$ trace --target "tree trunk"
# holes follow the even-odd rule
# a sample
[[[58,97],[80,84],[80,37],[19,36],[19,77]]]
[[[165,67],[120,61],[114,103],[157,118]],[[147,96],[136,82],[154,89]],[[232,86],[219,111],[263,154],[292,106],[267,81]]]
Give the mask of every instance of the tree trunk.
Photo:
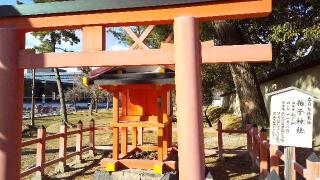
[[[239,97],[241,114],[242,114],[243,123],[249,120],[250,121],[264,127],[268,126],[268,117],[263,98],[253,67],[247,63],[239,63],[237,64],[231,64],[229,65],[236,88],[237,93]],[[215,26],[216,32],[221,45],[237,45],[246,44],[246,41],[240,30],[235,26],[225,21],[216,21]]]
[[[30,126],[35,126],[35,119],[34,121],[35,117],[35,69],[32,69],[32,79],[31,94],[31,115],[30,113],[31,117]]]
[[[58,89],[58,91],[60,99],[59,98],[60,102],[60,110],[61,120],[63,123],[67,123],[68,122],[67,117],[67,113],[65,99],[63,90],[63,86],[61,81],[60,74],[58,68],[54,68],[55,75],[56,77],[56,81]]]
[[[77,103],[77,93],[75,93],[75,77],[73,77],[73,94],[74,92],[73,96],[73,100],[75,111],[76,113],[77,111],[77,105],[76,107]]]
[[[109,93],[106,98],[106,103],[107,101],[106,108],[108,111],[109,109]]]
[[[68,123],[67,116],[67,112],[66,107],[65,98],[63,90],[63,86],[62,84],[60,75],[59,70],[58,68],[53,68],[55,73],[56,81],[59,95],[60,99],[60,110],[61,122],[64,123]],[[51,39],[51,48],[52,46],[51,52],[55,52],[56,50],[56,42],[57,42],[55,38],[54,32],[53,31],[50,35]]]
[[[95,113],[98,113],[98,102],[96,98],[95,101]]]
[[[204,112],[205,117],[207,124],[208,122],[209,127],[212,127],[212,124],[207,113],[208,109],[209,109],[209,105],[207,106],[206,107],[206,108]]]
[[[75,112],[77,112],[77,102],[75,98],[74,101]]]
[[[89,115],[93,116],[91,115],[93,115],[93,110],[94,98],[91,98],[89,108]]]

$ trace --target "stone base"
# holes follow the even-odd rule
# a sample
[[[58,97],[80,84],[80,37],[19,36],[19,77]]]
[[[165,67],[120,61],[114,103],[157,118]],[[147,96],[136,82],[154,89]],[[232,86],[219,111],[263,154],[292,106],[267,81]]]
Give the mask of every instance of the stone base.
[[[128,170],[123,170],[110,173],[109,172],[97,171],[95,172],[94,176],[94,180],[129,180],[127,179],[134,180],[178,180],[178,176],[177,172],[171,172],[163,174],[155,174],[150,170],[126,169]]]

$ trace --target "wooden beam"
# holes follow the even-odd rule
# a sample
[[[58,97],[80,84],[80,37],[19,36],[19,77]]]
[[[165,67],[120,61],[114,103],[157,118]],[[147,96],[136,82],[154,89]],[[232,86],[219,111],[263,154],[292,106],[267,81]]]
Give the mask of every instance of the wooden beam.
[[[163,49],[136,50],[132,51],[101,51],[79,52],[53,53],[35,54],[29,51],[25,50],[20,51],[19,66],[21,68],[27,69],[38,68],[59,68],[68,67],[105,66],[138,65],[162,65],[175,64],[174,55],[174,49],[172,44],[171,47],[167,47]],[[202,46],[202,63],[224,63],[247,62],[267,62],[272,60],[272,44],[259,44],[255,45],[244,45],[222,46]]]
[[[169,124],[170,123],[165,123],[149,122],[121,122],[117,123],[112,123],[111,126],[114,127],[122,128],[125,127],[145,127],[143,128],[154,127],[163,128]]]
[[[136,147],[137,145],[137,134],[138,132],[137,127],[132,127],[132,146]]]
[[[113,127],[113,158],[114,160],[118,160],[119,156],[119,128],[117,127]],[[117,91],[115,91],[113,95],[113,123],[118,123],[119,121],[119,92]]]
[[[105,50],[106,34],[105,27],[103,26],[91,26],[87,27],[83,27],[82,31],[83,43],[83,51],[100,51]]]
[[[136,25],[163,24],[168,24],[173,23],[174,18],[187,15],[192,16],[202,21],[228,19],[238,19],[269,16],[272,8],[272,0],[229,0],[231,1],[211,2],[185,6],[174,6],[170,8],[164,6],[149,8],[124,9],[115,11],[108,10],[97,12],[64,13],[63,14],[36,16],[31,16],[7,18],[0,18],[0,27],[7,27],[23,29],[34,31],[36,30],[80,28],[84,26],[93,25],[121,26]]]
[[[272,59],[272,45],[270,44],[257,44],[253,45],[240,45],[224,46],[202,47],[202,63],[226,63],[247,62],[264,62],[271,61]]]
[[[164,64],[173,64],[173,54],[172,50],[167,50],[153,49],[151,50],[145,50],[123,51],[100,51],[78,52],[56,53],[33,54],[27,51],[22,51],[20,54],[20,58],[19,67],[27,69],[30,68],[38,68],[69,67],[74,67],[107,66],[135,65],[141,65]]]
[[[158,121],[158,116],[141,116],[132,115],[128,116],[122,116],[120,117],[120,121],[129,121],[127,122],[134,121],[141,121],[156,122]],[[170,118],[167,114],[164,114],[163,117],[163,121],[165,122],[169,121],[169,117]]]
[[[163,144],[164,138],[164,128],[160,127],[158,127],[157,133],[158,151],[158,161],[163,161],[164,157],[163,158],[164,154],[163,152],[164,150]],[[163,95],[161,90],[158,94],[157,100],[158,108],[158,122],[159,124],[163,124],[163,98],[164,100]]]
[[[122,127],[121,130],[121,155],[124,156],[127,154],[127,150],[128,138],[127,140],[128,134],[128,128],[126,127]]]
[[[133,43],[135,44],[131,45],[130,50],[133,50],[139,48],[139,47],[146,50],[146,49],[150,49],[143,43],[145,42],[143,42],[152,31],[154,29],[155,25],[149,25],[147,29],[142,33],[140,37],[136,37],[138,36],[132,31],[130,27],[123,27],[123,28],[132,39],[135,42]]]

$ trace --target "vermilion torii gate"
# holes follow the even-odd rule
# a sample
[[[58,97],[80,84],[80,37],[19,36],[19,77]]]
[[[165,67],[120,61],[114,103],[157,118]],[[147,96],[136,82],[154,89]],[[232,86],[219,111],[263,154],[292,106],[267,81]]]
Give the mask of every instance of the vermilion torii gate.
[[[201,107],[202,109],[201,94],[200,63],[262,62],[272,60],[271,45],[252,45],[224,46],[216,47],[207,43],[201,46],[199,39],[199,21],[248,18],[267,16],[271,11],[271,0],[190,0],[186,2],[182,0],[163,0],[159,1],[141,0],[137,1],[123,0],[79,0],[75,1],[39,4],[12,6],[0,6],[0,180],[19,179],[20,171],[21,129],[22,125],[23,69],[30,68],[76,67],[85,66],[109,66],[130,65],[134,66],[147,65],[175,65],[176,73],[176,86],[178,114],[179,177],[183,179],[199,180],[204,178],[204,150]],[[174,45],[158,49],[146,49],[131,51],[105,51],[105,27],[118,26],[170,24],[174,22]],[[53,53],[36,54],[24,50],[25,45],[24,34],[29,31],[37,31],[59,29],[74,29],[81,28],[83,32],[83,52]],[[139,44],[139,38],[135,41]]]

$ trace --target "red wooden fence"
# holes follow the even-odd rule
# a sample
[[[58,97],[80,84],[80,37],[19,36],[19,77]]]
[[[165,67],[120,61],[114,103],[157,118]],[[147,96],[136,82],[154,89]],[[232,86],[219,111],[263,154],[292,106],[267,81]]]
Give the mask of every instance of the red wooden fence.
[[[88,128],[83,128],[83,125],[81,121],[78,122],[76,130],[68,131],[67,127],[64,123],[60,127],[60,133],[52,135],[47,136],[45,127],[38,128],[37,138],[31,140],[25,141],[21,143],[21,147],[29,146],[35,144],[37,145],[36,152],[36,166],[28,169],[20,173],[20,177],[22,178],[31,174],[35,172],[38,177],[44,175],[44,170],[45,168],[54,164],[59,163],[58,169],[63,172],[66,165],[66,160],[72,157],[76,156],[76,161],[81,162],[83,153],[88,151],[92,155],[94,154],[95,146],[95,130],[109,130],[108,128],[96,127],[94,120],[91,120]],[[59,157],[53,160],[45,162],[46,142],[50,140],[59,139]],[[67,140],[69,135],[76,135],[76,151],[68,154],[67,151]],[[89,132],[89,146],[85,148],[83,146],[83,132]]]
[[[68,131],[65,124],[61,125],[60,129],[60,133],[47,136],[45,127],[41,127],[38,131],[37,137],[38,138],[22,142],[21,147],[29,146],[35,144],[37,145],[36,152],[36,166],[23,171],[20,176],[22,178],[31,174],[34,173],[39,176],[44,175],[44,170],[45,168],[54,164],[59,163],[59,170],[64,172],[64,167],[66,167],[66,160],[72,157],[76,156],[76,160],[80,163],[83,153],[88,151],[92,156],[95,149],[110,149],[105,147],[95,146],[95,130],[110,130],[110,128],[102,127],[95,127],[94,120],[91,120],[88,128],[83,128],[83,125],[81,121],[77,124],[77,130]],[[285,161],[284,154],[283,152],[279,150],[277,146],[270,145],[267,140],[267,132],[262,129],[259,133],[257,127],[250,124],[248,124],[245,130],[225,130],[222,128],[222,124],[219,120],[217,127],[218,141],[218,153],[220,158],[223,158],[224,149],[223,148],[223,133],[234,134],[246,134],[247,138],[247,150],[252,162],[252,167],[260,169],[260,176],[266,179],[272,170],[273,174],[279,174],[279,169],[280,161]],[[295,157],[291,158],[293,159],[292,163],[293,171],[299,174],[306,179],[313,180],[320,178],[320,158],[313,152],[306,160],[306,167],[303,166],[295,161]],[[59,139],[59,158],[46,162],[45,159],[46,142],[50,140]],[[68,154],[67,151],[67,140],[69,135],[76,135],[76,151]],[[89,132],[89,146],[85,148],[82,147],[83,133],[85,132]],[[293,175],[292,180],[296,179],[296,175]]]
[[[259,168],[260,172],[260,177],[263,178],[270,179],[267,177],[276,174],[279,176],[279,169],[280,161],[285,162],[284,153],[278,149],[278,146],[270,145],[267,139],[267,133],[263,128],[259,133],[257,126],[248,124],[245,130],[223,130],[221,121],[219,121],[217,126],[218,142],[218,151],[219,157],[223,157],[223,133],[233,134],[234,133],[239,133],[246,134],[247,138],[247,150],[254,168]],[[292,180],[296,180],[296,173],[300,174],[303,177],[308,180],[320,180],[320,158],[313,152],[306,160],[306,167],[303,166],[297,162],[296,163],[295,153],[294,153],[293,161],[291,162],[293,167],[292,171],[295,172],[291,178]],[[274,174],[270,174],[271,171]]]

